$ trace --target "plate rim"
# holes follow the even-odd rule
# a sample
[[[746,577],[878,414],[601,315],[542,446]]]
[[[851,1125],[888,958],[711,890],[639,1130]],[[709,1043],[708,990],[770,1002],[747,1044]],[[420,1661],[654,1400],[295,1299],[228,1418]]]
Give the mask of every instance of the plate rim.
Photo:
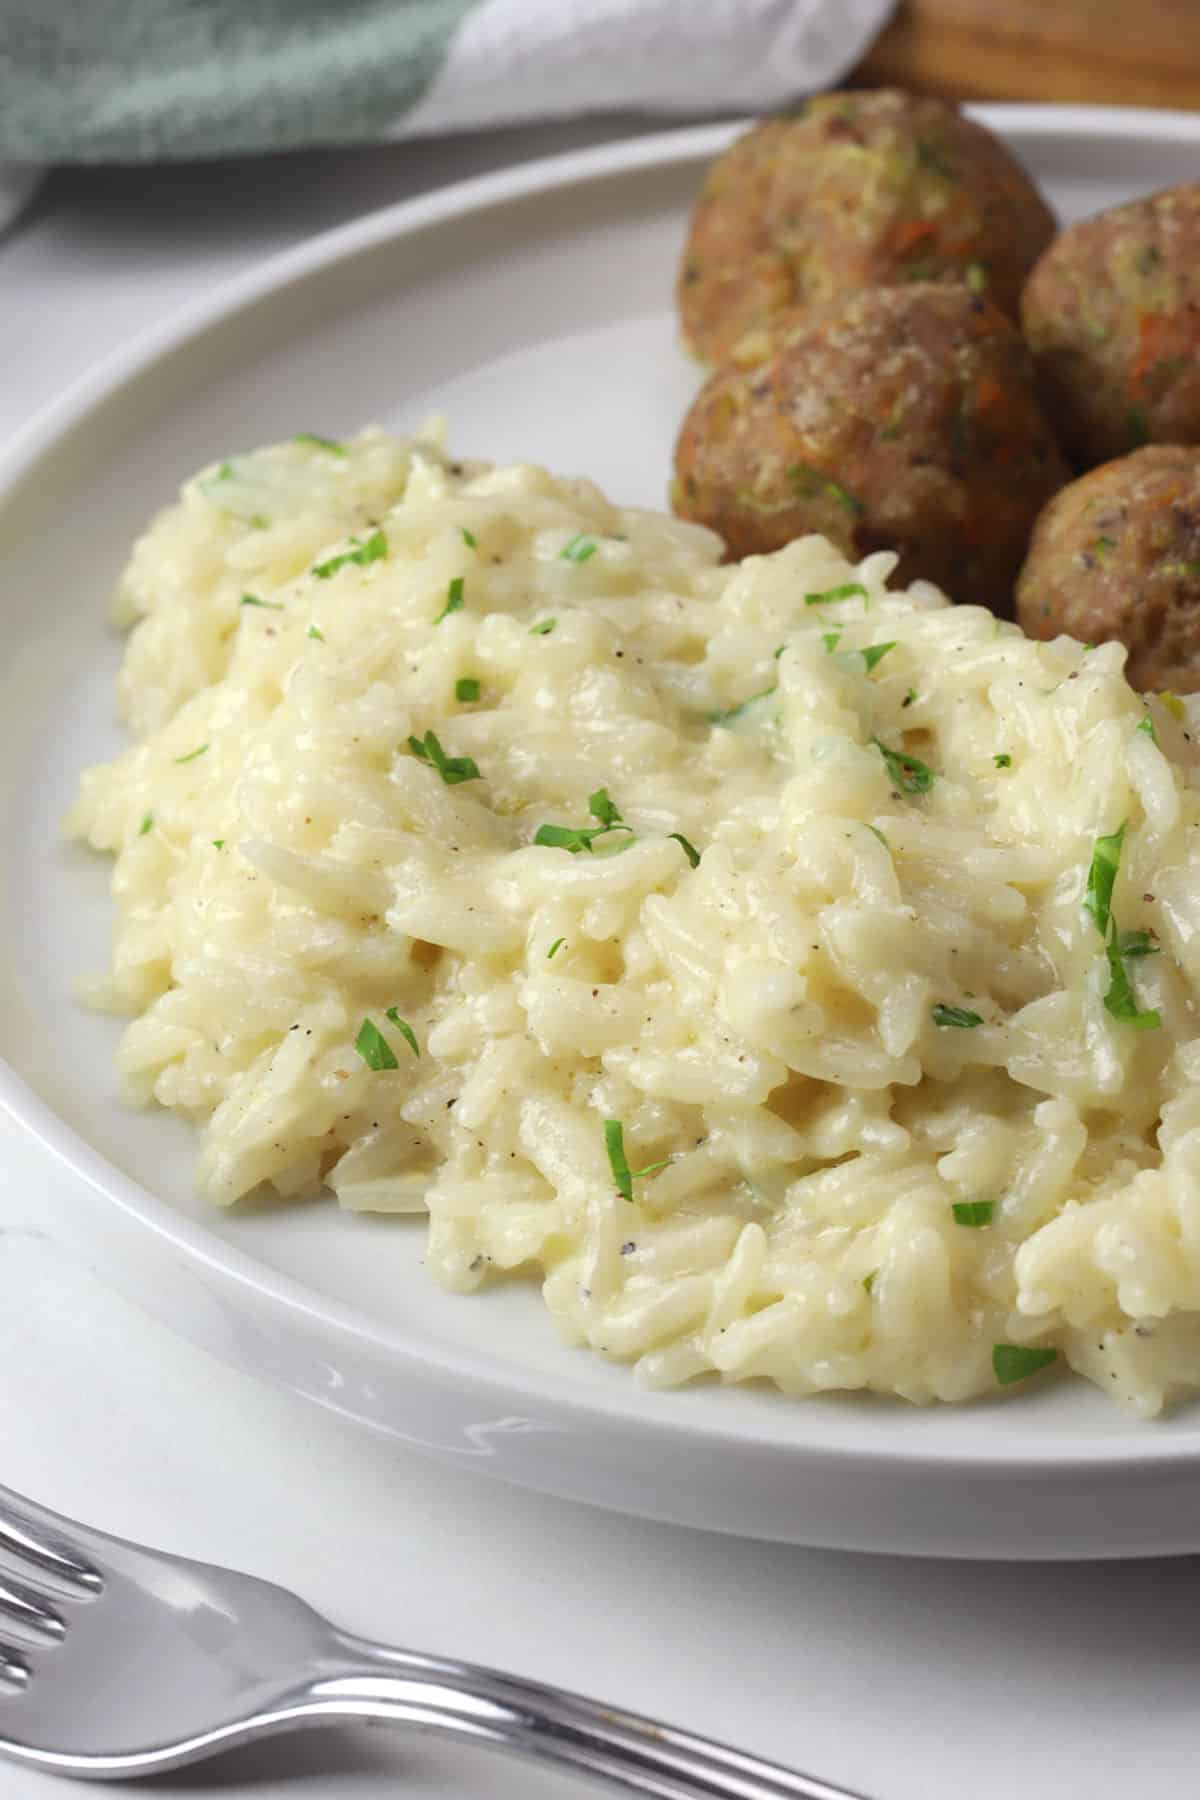
[[[651,1418],[629,1403],[633,1379],[613,1394],[589,1390],[572,1381],[565,1345],[561,1370],[497,1371],[480,1351],[452,1345],[421,1346],[391,1326],[215,1237],[202,1220],[189,1218],[103,1156],[0,1056],[0,1109],[59,1166],[132,1221],[200,1267],[277,1312],[303,1319],[342,1339],[388,1352],[416,1369],[512,1400],[514,1395],[630,1438],[660,1442],[665,1437],[724,1451],[738,1443],[782,1462],[818,1459],[831,1470],[871,1469],[893,1473],[990,1471],[1046,1478],[1086,1469],[1094,1476],[1176,1470],[1200,1461],[1200,1424],[1138,1438],[975,1443],[963,1448],[899,1442],[886,1432],[870,1445],[784,1440],[756,1421],[740,1421],[736,1431],[706,1417]],[[377,208],[277,252],[167,315],[102,358],[23,425],[0,453],[0,502],[95,411],[164,359],[272,295],[381,244],[525,199],[674,164],[703,164],[754,121],[740,119],[654,131],[611,143],[531,159]],[[997,102],[963,109],[1004,135],[1025,133],[1069,140],[1099,132],[1134,141],[1200,143],[1200,114],[1149,108]]]

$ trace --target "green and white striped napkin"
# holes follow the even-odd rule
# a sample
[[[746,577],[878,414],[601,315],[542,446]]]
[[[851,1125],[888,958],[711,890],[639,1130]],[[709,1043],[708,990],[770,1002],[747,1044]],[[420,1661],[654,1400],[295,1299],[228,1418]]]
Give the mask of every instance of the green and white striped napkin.
[[[0,217],[29,188],[32,171],[59,163],[160,161],[377,141],[616,110],[675,115],[762,110],[836,81],[860,56],[888,15],[894,0],[0,0]]]

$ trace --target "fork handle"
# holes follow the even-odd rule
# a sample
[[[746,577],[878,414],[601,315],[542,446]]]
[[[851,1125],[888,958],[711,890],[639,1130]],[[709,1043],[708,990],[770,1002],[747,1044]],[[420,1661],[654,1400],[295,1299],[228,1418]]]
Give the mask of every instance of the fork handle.
[[[848,1791],[696,1735],[549,1686],[516,1678],[484,1667],[392,1649],[338,1633],[338,1656],[332,1669],[310,1683],[303,1710],[309,1718],[370,1720],[408,1725],[507,1750],[599,1779],[627,1792],[671,1800],[862,1800]]]

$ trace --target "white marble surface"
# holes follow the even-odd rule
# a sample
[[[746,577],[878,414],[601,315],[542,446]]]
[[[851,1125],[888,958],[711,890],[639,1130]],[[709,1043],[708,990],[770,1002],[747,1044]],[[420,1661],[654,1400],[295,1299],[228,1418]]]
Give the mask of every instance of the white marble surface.
[[[131,1310],[38,1233],[38,1189],[52,1176],[29,1146],[0,1130],[0,1480],[108,1528],[255,1571],[293,1586],[350,1628],[435,1651],[465,1654],[582,1689],[749,1745],[885,1800],[1045,1800],[1190,1791],[1200,1731],[1200,1567],[1195,1560],[1094,1567],[925,1564],[803,1551],[709,1537],[569,1506],[435,1465],[219,1366]],[[0,429],[10,432],[98,358],[177,305],[271,250],[376,205],[501,162],[606,135],[597,128],[562,130],[144,175],[101,171],[53,180],[21,227],[0,245]],[[427,1741],[340,1730],[276,1745],[137,1791],[329,1800],[535,1800],[585,1791],[570,1783]],[[61,1789],[0,1762],[0,1800],[37,1800]]]

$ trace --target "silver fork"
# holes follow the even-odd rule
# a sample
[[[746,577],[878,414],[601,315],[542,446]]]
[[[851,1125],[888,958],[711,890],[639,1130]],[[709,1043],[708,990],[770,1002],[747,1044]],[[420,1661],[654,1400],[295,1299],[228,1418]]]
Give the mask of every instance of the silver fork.
[[[365,1720],[404,1725],[524,1755],[663,1800],[857,1800],[849,1792],[681,1730],[559,1690],[478,1666],[378,1645],[339,1631],[293,1594],[269,1582],[175,1555],[157,1552],[73,1523],[0,1487],[0,1752],[47,1773],[110,1780],[156,1774],[292,1728]]]

